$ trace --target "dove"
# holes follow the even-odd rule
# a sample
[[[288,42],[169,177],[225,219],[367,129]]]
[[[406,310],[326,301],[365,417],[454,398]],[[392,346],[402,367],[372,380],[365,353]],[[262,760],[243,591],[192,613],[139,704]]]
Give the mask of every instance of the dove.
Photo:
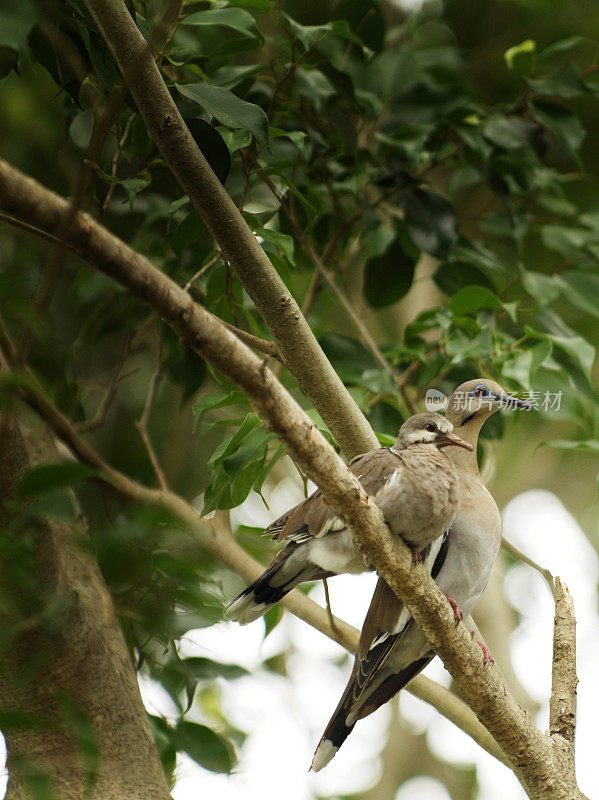
[[[447,534],[432,543],[423,561],[452,607],[457,621],[471,613],[485,588],[501,542],[501,517],[494,499],[481,480],[476,455],[476,447],[480,430],[487,418],[500,408],[530,408],[529,404],[506,394],[496,382],[485,379],[476,379],[459,385],[448,401],[446,415],[461,438],[473,446],[469,449],[451,447],[446,451],[455,464],[458,477],[460,500],[457,514]],[[409,612],[383,580],[379,578],[362,630],[349,681],[316,749],[311,769],[316,772],[328,764],[352,730],[358,720],[369,715],[395,695],[431,661],[435,654]],[[491,659],[482,643],[485,664]]]
[[[372,500],[379,506],[392,532],[400,536],[412,550],[415,561],[420,560],[420,554],[447,531],[454,519],[459,503],[458,482],[455,466],[441,449],[451,446],[471,450],[473,446],[453,433],[453,425],[449,420],[435,413],[425,413],[411,416],[401,427],[395,445],[377,449],[356,457],[348,465]],[[271,525],[265,532],[286,543],[261,576],[249,586],[225,609],[224,618],[246,624],[256,619],[302,581],[311,581],[342,573],[360,573],[368,569],[344,522],[330,511],[322,494],[319,490]]]

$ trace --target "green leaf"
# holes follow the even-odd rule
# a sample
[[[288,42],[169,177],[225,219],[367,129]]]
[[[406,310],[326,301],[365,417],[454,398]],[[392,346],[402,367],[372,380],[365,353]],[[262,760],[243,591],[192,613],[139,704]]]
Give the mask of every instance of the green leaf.
[[[46,464],[34,467],[28,470],[17,485],[17,496],[23,500],[34,497],[52,490],[71,486],[79,481],[95,476],[97,471],[86,465],[72,462],[54,464]]]
[[[530,146],[532,134],[531,123],[518,117],[495,116],[485,122],[481,129],[484,136],[487,140],[500,147],[509,150]]]
[[[528,86],[537,94],[547,95],[560,97],[568,99],[578,96],[587,92],[587,88],[581,79],[577,69],[572,63],[567,63],[547,78],[531,79],[525,79]]]
[[[541,227],[541,238],[543,243],[547,248],[555,251],[564,256],[569,256],[575,251],[584,248],[588,243],[599,241],[599,232],[593,231],[561,225],[545,225]]]
[[[382,308],[394,303],[406,294],[412,285],[417,258],[405,250],[398,237],[394,239],[384,254],[368,260],[365,265],[364,271],[363,292],[366,300],[374,308]]]
[[[245,676],[249,674],[246,669],[238,665],[221,663],[205,657],[188,657],[180,660],[180,664],[185,673],[198,680],[211,680],[221,677],[228,680],[234,680]]]
[[[440,258],[444,257],[450,246],[456,239],[458,235],[458,228],[457,219],[452,205],[440,195],[427,189],[416,188],[410,191],[403,200],[405,216],[405,222],[408,233],[418,248],[423,251]]]
[[[269,137],[270,139],[283,137],[289,139],[298,149],[304,158],[307,158],[307,146],[309,139],[307,134],[302,131],[286,131],[271,126],[269,129]]]
[[[570,337],[562,336],[556,336],[547,334],[547,336],[554,345],[568,355],[574,362],[578,364],[589,381],[591,380],[591,372],[595,357],[595,348],[581,336],[574,336]]]
[[[224,509],[238,506],[245,500],[252,489],[260,491],[263,480],[267,473],[264,469],[269,443],[273,437],[261,428],[261,419],[251,412],[246,416],[234,435],[220,443],[215,449],[208,462],[212,477],[211,484],[204,492],[204,515],[215,509]]]
[[[232,154],[238,151],[239,149],[248,147],[251,143],[251,134],[249,131],[240,129],[236,130],[231,130],[227,128],[219,128],[220,134],[225,142],[230,153]]]
[[[176,764],[177,750],[172,741],[172,729],[165,719],[148,714],[150,725],[155,742],[158,749],[162,766],[169,785],[173,785],[173,777]]]
[[[203,394],[199,397],[193,405],[192,409],[194,420],[194,427],[197,428],[202,416],[206,413],[224,407],[242,405],[247,405],[247,398],[240,390],[233,390],[229,392],[211,392]]]
[[[536,43],[534,40],[528,39],[519,44],[509,48],[504,54],[504,58],[508,69],[520,75],[529,75],[534,68],[535,63]]]
[[[220,26],[232,29],[246,36],[257,39],[263,42],[264,38],[260,32],[252,15],[240,8],[230,8],[224,8],[212,9],[196,12],[181,20],[179,24],[186,26]]]
[[[480,285],[491,290],[493,288],[491,283],[481,271],[470,264],[457,261],[447,261],[440,264],[433,277],[434,281],[437,285],[446,295],[451,296],[458,292],[462,288],[474,284]]]
[[[559,280],[554,277],[523,269],[521,272],[522,283],[527,292],[536,300],[539,305],[544,306],[554,301],[560,295],[560,287]]]
[[[126,192],[130,208],[133,211],[135,199],[138,193],[151,184],[151,176],[147,170],[142,171],[138,176],[127,179],[120,179],[105,172],[96,165],[94,165],[96,173],[102,177],[107,183],[121,185]]]
[[[151,178],[149,175],[146,177],[139,177],[127,179],[119,181],[126,193],[131,211],[133,211],[135,199],[138,193],[147,187],[151,182]]]
[[[578,116],[562,106],[545,101],[538,100],[531,103],[531,110],[534,118],[545,127],[554,133],[566,151],[576,157],[585,136],[585,130]]]
[[[230,773],[236,761],[236,755],[233,746],[229,741],[206,726],[186,721],[180,721],[172,733],[171,740],[176,749],[184,752],[203,767],[213,772]]]
[[[296,39],[303,45],[304,49],[312,48],[315,44],[331,35],[337,36],[345,39],[357,45],[361,48],[365,48],[361,39],[352,32],[346,20],[336,20],[322,25],[310,26],[302,25],[290,17],[286,14],[280,14],[284,19],[287,26]]]
[[[187,710],[191,707],[196,688],[200,681],[209,681],[219,678],[234,680],[249,674],[244,668],[234,664],[225,664],[202,657],[193,657],[181,659],[174,650],[171,658],[158,670],[152,670],[153,676],[157,677],[176,703],[182,710],[181,695],[185,692],[187,696]]]
[[[262,146],[271,154],[271,150],[268,140],[268,120],[264,111],[258,106],[241,99],[226,89],[204,83],[176,85],[177,90],[186,97],[197,103],[211,115],[228,127],[236,129],[240,128],[251,132]]]
[[[538,53],[539,62],[546,62],[557,56],[563,56],[564,54],[576,49],[582,44],[587,43],[590,41],[587,37],[576,35],[559,40],[551,44]]]
[[[449,303],[450,310],[457,316],[469,314],[478,311],[482,308],[495,309],[502,309],[503,305],[497,295],[489,289],[483,286],[472,285],[460,289],[451,299]]]
[[[234,88],[245,80],[252,77],[257,74],[266,70],[267,68],[264,64],[240,65],[227,64],[218,69],[210,75],[210,80],[211,84],[230,90]]]
[[[256,228],[254,231],[257,237],[263,239],[265,243],[269,243],[288,261],[291,266],[295,265],[294,245],[294,241],[292,237],[286,234],[273,230],[265,228]]]
[[[599,275],[571,270],[569,270],[556,277],[557,283],[562,285],[564,289],[564,295],[567,300],[582,310],[594,317],[599,317]]]

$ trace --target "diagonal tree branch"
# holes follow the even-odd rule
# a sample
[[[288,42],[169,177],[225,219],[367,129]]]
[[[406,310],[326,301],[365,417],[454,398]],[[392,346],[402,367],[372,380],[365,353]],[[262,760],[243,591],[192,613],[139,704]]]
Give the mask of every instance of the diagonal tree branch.
[[[376,437],[321,349],[295,301],[237,208],[213,172],[190,134],[162,78],[149,46],[138,29],[122,0],[87,0],[87,6],[111,50],[152,137],[186,193],[221,249],[223,256],[235,271],[271,331],[281,359],[290,370],[329,428],[348,458],[378,446]]]
[[[266,427],[279,437],[301,468],[313,478],[325,494],[329,507],[347,524],[367,562],[372,563],[400,599],[405,603],[435,651],[440,655],[475,714],[498,742],[530,797],[539,800],[579,800],[583,797],[577,786],[575,774],[557,759],[554,739],[541,733],[509,692],[492,666],[483,670],[479,650],[463,625],[455,626],[453,613],[442,593],[422,565],[413,565],[409,548],[390,533],[377,506],[371,503],[361,486],[290,395],[256,355],[146,259],[136,253],[85,214],[77,214],[65,237],[82,248],[87,259],[99,270],[113,278],[158,313],[184,341],[244,390]],[[53,233],[67,211],[66,202],[0,161],[0,207],[16,217],[22,209],[27,220]],[[173,497],[173,501],[185,506],[183,501]]]

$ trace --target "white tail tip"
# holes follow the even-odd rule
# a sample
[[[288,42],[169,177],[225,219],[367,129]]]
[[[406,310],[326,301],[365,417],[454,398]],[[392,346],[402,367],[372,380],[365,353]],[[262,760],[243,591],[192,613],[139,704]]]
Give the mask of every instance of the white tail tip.
[[[223,618],[227,620],[235,621],[242,625],[247,625],[262,616],[271,606],[264,603],[254,604],[253,599],[253,595],[245,595],[236,599],[226,607],[223,613]]]
[[[328,739],[322,739],[315,752],[310,769],[315,772],[322,770],[332,759],[335,755],[339,748],[335,746]]]

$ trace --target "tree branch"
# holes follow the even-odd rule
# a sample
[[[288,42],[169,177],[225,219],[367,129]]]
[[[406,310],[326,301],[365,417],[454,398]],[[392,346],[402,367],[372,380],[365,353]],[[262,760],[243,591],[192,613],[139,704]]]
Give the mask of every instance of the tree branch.
[[[556,586],[554,582],[554,578],[550,571],[536,563],[535,561],[521,551],[514,545],[503,537],[502,539],[501,545],[506,552],[525,563],[541,574],[553,596],[555,602],[557,603],[558,597],[556,590]]]
[[[574,770],[574,749],[576,714],[576,693],[578,681],[576,670],[576,627],[572,598],[566,586],[556,577],[555,585],[556,611],[554,629],[552,683],[550,706],[549,731],[556,744],[566,769]]]
[[[65,236],[83,249],[87,259],[99,270],[113,278],[159,314],[185,342],[241,388],[266,426],[284,442],[291,456],[325,493],[329,507],[348,525],[362,554],[378,571],[409,609],[435,651],[440,655],[474,712],[500,745],[530,797],[540,800],[578,800],[581,796],[572,770],[565,770],[555,757],[554,739],[541,733],[507,690],[494,668],[482,668],[479,649],[463,625],[455,626],[454,615],[441,592],[422,565],[413,566],[411,553],[405,544],[391,534],[378,507],[372,503],[358,482],[298,405],[257,356],[146,259],[136,253],[85,214],[78,213]],[[18,211],[27,210],[26,217],[39,225],[42,214],[46,222],[40,226],[53,232],[67,211],[67,203],[0,161],[0,204],[6,212],[19,216]],[[183,500],[170,495],[170,502],[188,512]]]
[[[237,208],[212,171],[186,126],[164,82],[148,45],[135,24],[122,0],[87,0],[87,6],[109,46],[155,142],[189,198],[260,312],[272,334],[280,356],[316,409],[345,453],[350,457],[378,446],[376,437],[321,349],[295,301]]]

